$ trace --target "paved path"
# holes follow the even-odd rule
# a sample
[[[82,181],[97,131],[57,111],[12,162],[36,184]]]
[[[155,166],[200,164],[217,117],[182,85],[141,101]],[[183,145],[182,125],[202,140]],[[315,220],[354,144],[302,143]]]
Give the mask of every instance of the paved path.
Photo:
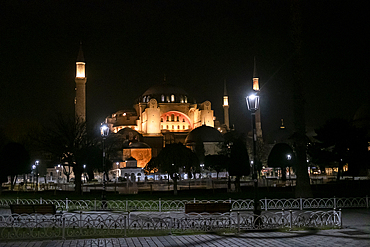
[[[265,247],[276,246],[282,247],[287,246],[323,246],[327,247],[336,246],[344,246],[348,247],[353,246],[357,247],[364,246],[370,246],[370,209],[343,209],[343,229],[312,231],[271,232],[250,232],[238,234],[227,235],[205,234],[196,235],[174,236],[143,237],[123,238],[87,239],[65,240],[24,241],[18,241],[0,242],[0,247],[13,247],[15,246],[34,247],[38,246],[43,247],[66,246],[70,247],[91,246],[95,247],[106,246],[138,246],[142,247],[161,246],[212,246],[217,247],[246,246],[261,246]]]

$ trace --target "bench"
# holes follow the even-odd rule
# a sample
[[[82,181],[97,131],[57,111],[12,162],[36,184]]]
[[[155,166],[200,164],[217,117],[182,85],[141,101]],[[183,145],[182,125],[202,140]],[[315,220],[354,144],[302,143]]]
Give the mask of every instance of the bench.
[[[191,213],[226,213],[231,211],[231,203],[189,203],[185,204],[185,212],[186,214]]]
[[[44,215],[46,214],[50,214],[54,215],[57,214],[55,205],[53,204],[12,204],[14,205],[10,205],[11,213],[14,214],[40,214]]]

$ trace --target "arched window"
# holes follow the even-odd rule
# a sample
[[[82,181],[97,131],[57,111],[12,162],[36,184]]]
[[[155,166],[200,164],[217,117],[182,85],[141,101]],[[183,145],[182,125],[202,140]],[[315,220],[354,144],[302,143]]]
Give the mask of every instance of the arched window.
[[[183,103],[184,103],[184,97],[182,96],[180,96],[180,102]]]
[[[169,102],[170,102],[170,99],[168,95],[166,97],[166,101]]]
[[[166,116],[166,121],[169,121],[169,116]]]
[[[174,114],[171,114],[171,121],[172,121],[176,120],[174,118]]]
[[[182,122],[185,122],[185,118],[184,119],[183,117]]]
[[[171,102],[174,102],[175,100],[175,95],[172,94],[171,97]]]
[[[168,129],[168,125],[166,125],[166,129]]]
[[[161,122],[163,122],[163,118],[161,118]]]
[[[177,129],[180,130],[180,126],[178,124]]]
[[[185,130],[185,125],[183,125],[183,130]]]
[[[185,100],[185,103],[187,103],[187,96],[184,96]]]
[[[177,116],[177,122],[179,122],[179,116]]]
[[[161,101],[164,102],[165,100],[165,96],[163,95],[161,95]]]

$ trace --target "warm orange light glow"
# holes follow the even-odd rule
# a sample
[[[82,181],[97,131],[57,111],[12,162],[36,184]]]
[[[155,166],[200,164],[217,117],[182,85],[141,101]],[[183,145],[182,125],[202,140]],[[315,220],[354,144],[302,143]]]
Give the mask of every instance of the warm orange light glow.
[[[228,96],[224,96],[223,99],[223,104],[224,106],[228,106]]]
[[[83,62],[76,62],[76,77],[79,78],[85,78],[85,63]]]
[[[253,90],[258,91],[260,90],[259,85],[259,79],[257,78],[253,78]]]

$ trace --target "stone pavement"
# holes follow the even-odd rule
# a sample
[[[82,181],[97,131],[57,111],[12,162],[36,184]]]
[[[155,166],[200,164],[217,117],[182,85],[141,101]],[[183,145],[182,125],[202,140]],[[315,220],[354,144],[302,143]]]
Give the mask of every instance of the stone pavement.
[[[214,247],[223,246],[227,247],[236,246],[261,246],[265,247],[274,246],[323,246],[327,247],[332,246],[354,246],[358,247],[363,246],[370,246],[370,209],[343,209],[343,229],[301,231],[279,232],[248,232],[237,234],[224,235],[208,234],[174,236],[170,235],[166,236],[148,237],[116,238],[61,240],[27,241],[18,241],[0,242],[0,246],[9,247],[19,246],[32,247],[38,246],[43,247],[65,246],[72,247],[92,246],[96,247],[105,246],[138,246],[142,247],[151,246],[216,246]]]

